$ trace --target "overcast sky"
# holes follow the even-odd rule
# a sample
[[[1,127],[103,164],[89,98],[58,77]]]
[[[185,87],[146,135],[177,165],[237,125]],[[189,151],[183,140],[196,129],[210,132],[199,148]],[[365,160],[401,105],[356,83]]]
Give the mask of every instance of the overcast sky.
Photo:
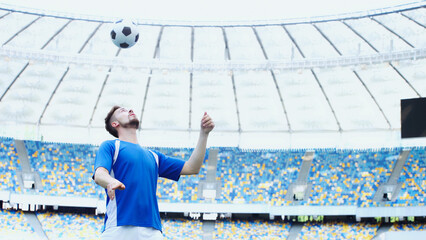
[[[118,17],[130,17],[142,19],[179,20],[196,20],[201,21],[232,20],[272,20],[289,18],[319,16],[368,10],[398,5],[415,2],[426,2],[423,0],[356,0],[352,1],[338,0],[229,0],[145,0],[34,0],[0,0],[1,3],[40,9],[46,9],[63,12],[70,12],[94,15]]]

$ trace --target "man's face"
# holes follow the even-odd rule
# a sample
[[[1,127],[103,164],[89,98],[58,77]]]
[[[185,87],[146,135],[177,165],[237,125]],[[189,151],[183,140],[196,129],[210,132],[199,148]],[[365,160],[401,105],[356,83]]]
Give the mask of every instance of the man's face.
[[[119,125],[124,128],[133,128],[138,129],[139,127],[139,121],[132,109],[128,110],[125,108],[119,108],[114,112],[113,116],[114,116],[113,122],[118,122]]]

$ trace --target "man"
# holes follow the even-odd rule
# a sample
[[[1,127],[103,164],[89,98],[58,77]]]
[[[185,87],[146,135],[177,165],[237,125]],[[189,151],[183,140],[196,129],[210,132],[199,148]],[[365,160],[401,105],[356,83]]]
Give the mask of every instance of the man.
[[[136,133],[139,126],[139,121],[133,111],[115,105],[105,119],[105,127],[108,132],[118,139],[105,141],[101,145],[96,156],[94,179],[96,183],[106,189],[107,195],[107,209],[105,218],[104,229],[100,239],[150,239],[154,240],[162,239],[161,224],[156,194],[157,182],[157,177],[163,177],[177,181],[181,175],[190,175],[199,173],[205,155],[208,136],[214,127],[214,123],[206,112],[202,118],[200,134],[197,145],[188,161],[168,157],[159,152],[145,149],[139,145]]]

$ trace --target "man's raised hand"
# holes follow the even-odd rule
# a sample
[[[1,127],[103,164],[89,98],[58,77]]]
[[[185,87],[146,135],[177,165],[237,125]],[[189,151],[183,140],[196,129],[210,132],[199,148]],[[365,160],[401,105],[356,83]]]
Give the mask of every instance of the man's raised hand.
[[[201,130],[206,134],[207,134],[212,131],[215,126],[215,125],[213,121],[209,115],[205,112],[202,118],[201,123]]]

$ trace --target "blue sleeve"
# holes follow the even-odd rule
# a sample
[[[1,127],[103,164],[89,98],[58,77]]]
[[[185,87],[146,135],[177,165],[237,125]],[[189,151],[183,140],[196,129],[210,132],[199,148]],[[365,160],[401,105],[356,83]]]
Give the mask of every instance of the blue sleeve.
[[[185,161],[177,158],[169,157],[157,151],[153,151],[158,155],[159,161],[158,172],[160,177],[162,177],[177,181],[179,180],[181,171],[185,163]]]
[[[93,177],[96,170],[96,169],[100,167],[104,167],[106,169],[110,172],[111,170],[113,160],[113,156],[115,151],[115,146],[113,142],[114,141],[106,141],[101,144],[101,145],[98,150],[97,155],[96,153],[95,163]]]

